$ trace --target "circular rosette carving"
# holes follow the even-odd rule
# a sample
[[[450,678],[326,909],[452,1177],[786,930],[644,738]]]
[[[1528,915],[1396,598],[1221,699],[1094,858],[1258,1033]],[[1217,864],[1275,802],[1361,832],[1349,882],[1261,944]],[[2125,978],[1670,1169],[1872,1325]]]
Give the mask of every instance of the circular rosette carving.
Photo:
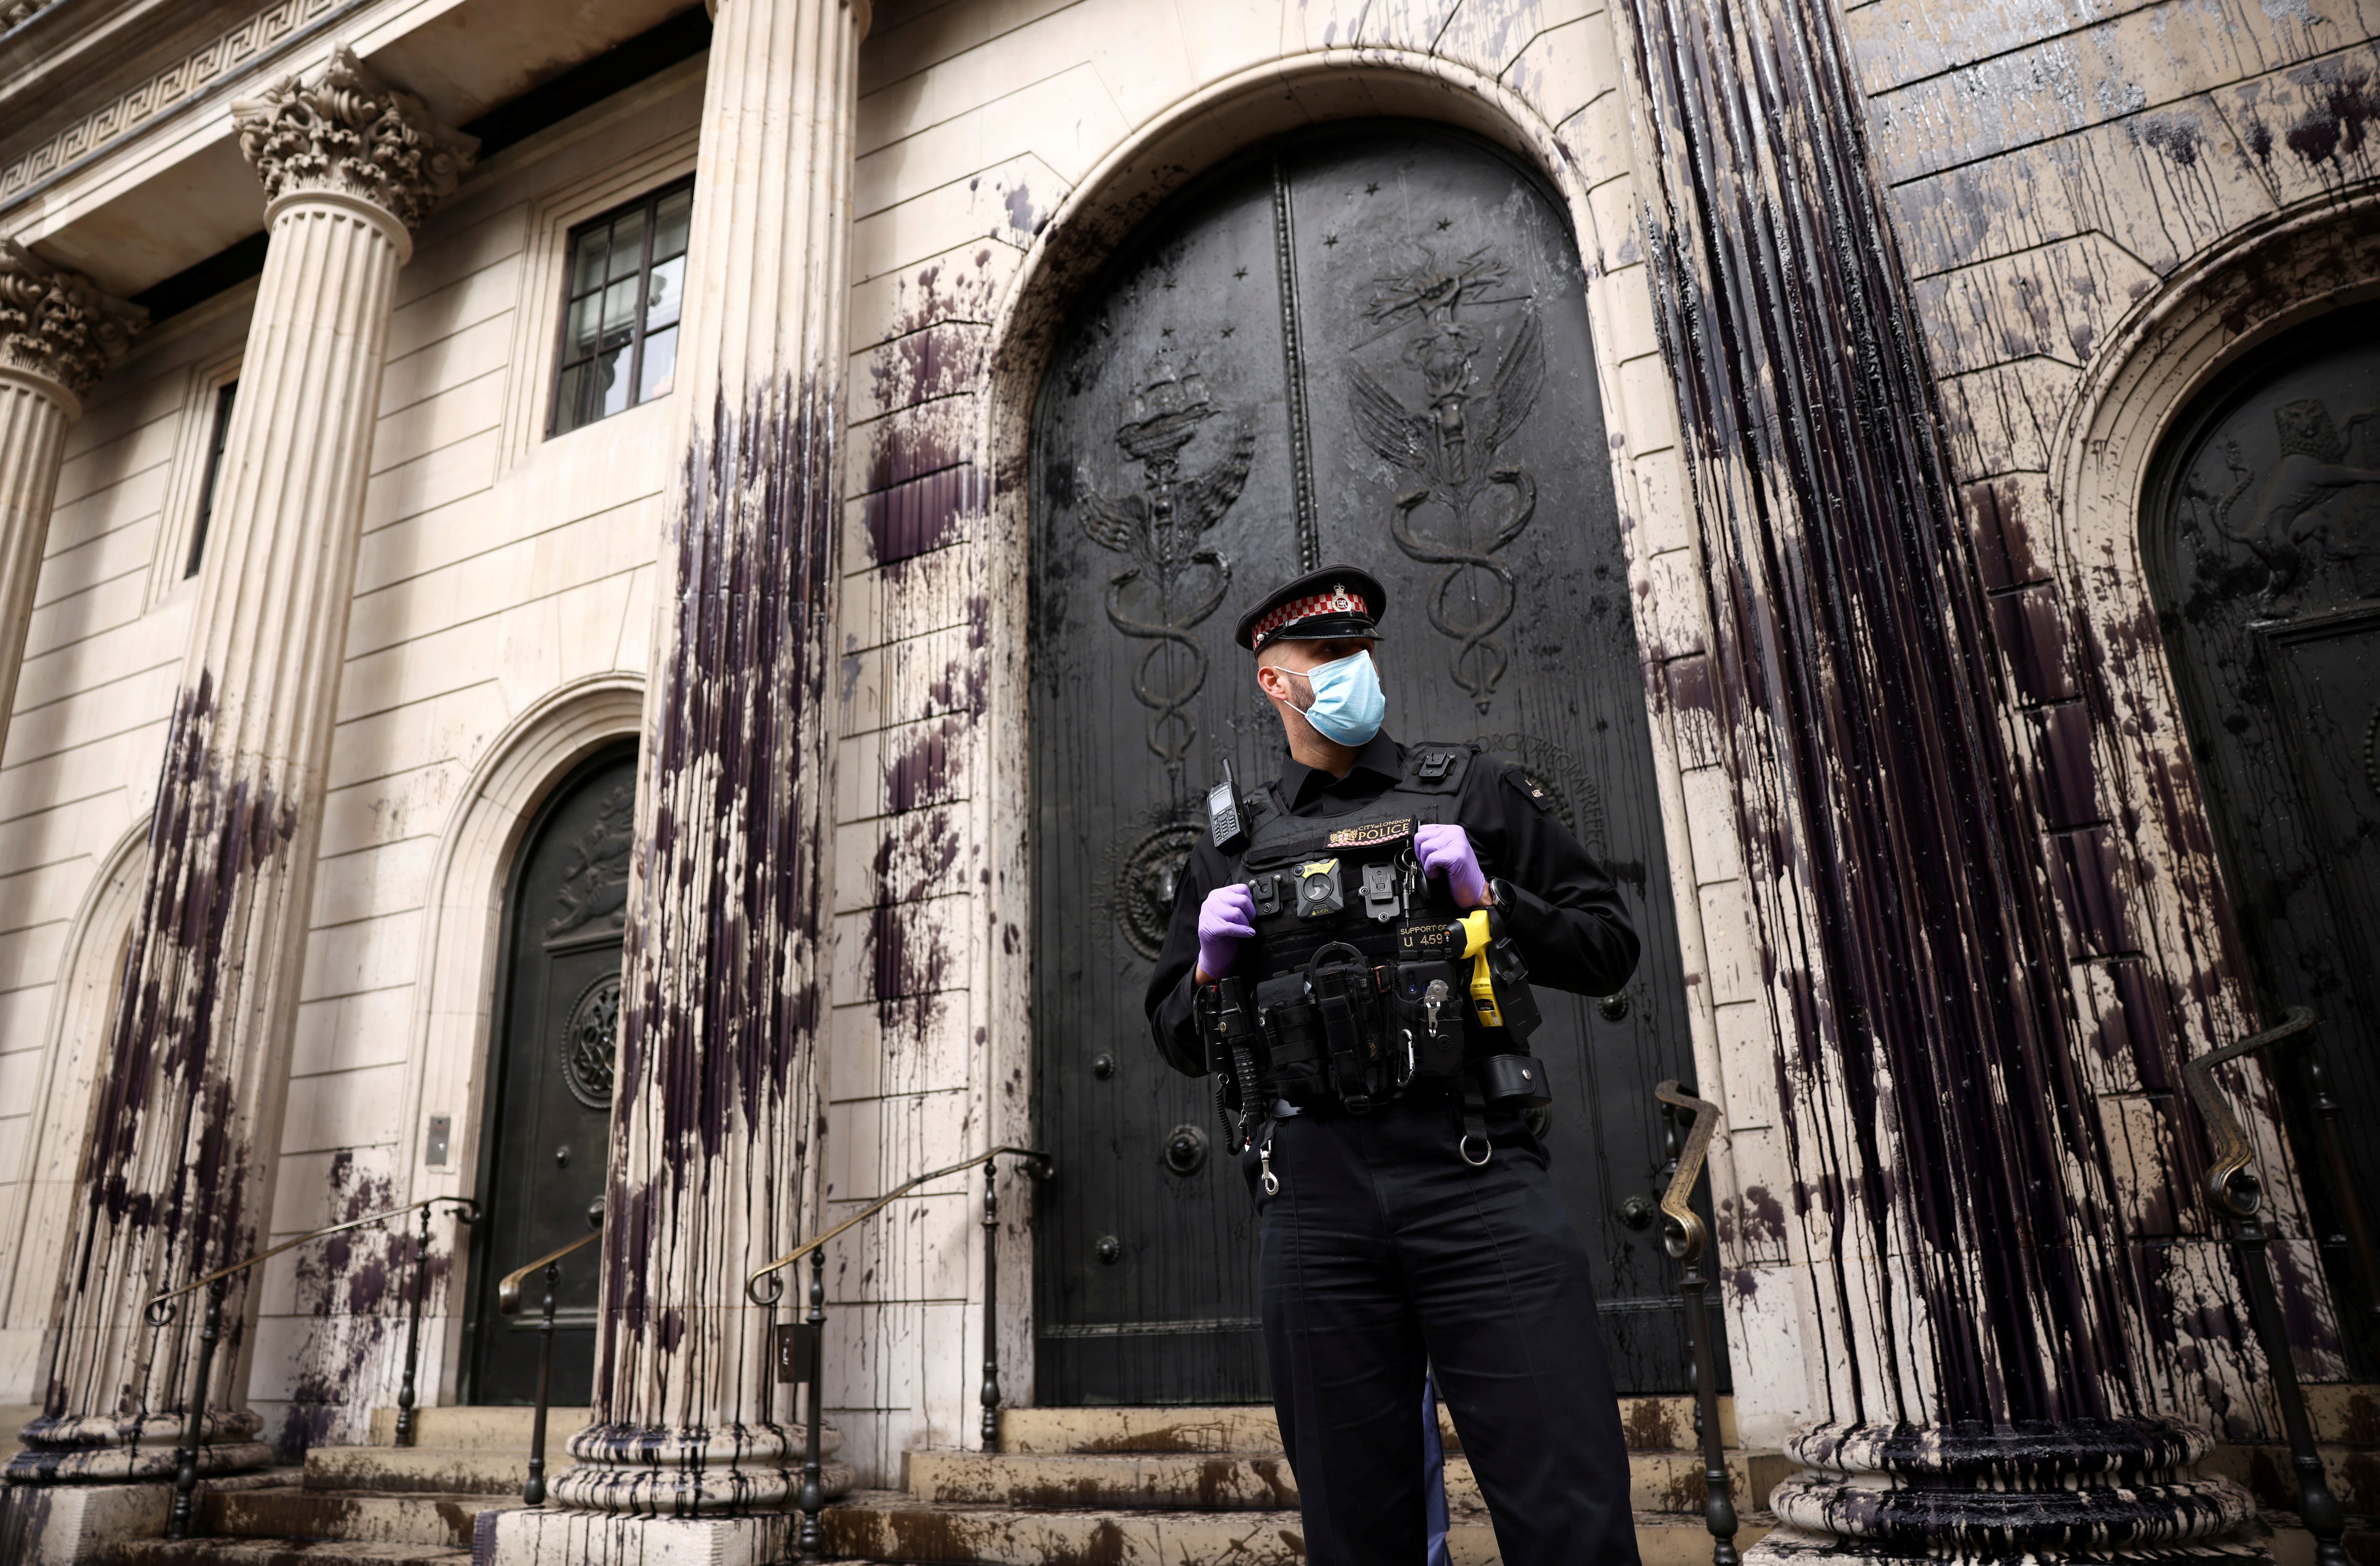
[[[565,1083],[572,1096],[589,1110],[609,1111],[613,1101],[622,981],[617,974],[602,977],[586,988],[572,1009],[558,1051]]]
[[[1160,953],[1167,933],[1183,869],[1202,829],[1193,822],[1173,822],[1147,832],[1123,856],[1115,875],[1112,904],[1118,929],[1134,951],[1153,962]]]

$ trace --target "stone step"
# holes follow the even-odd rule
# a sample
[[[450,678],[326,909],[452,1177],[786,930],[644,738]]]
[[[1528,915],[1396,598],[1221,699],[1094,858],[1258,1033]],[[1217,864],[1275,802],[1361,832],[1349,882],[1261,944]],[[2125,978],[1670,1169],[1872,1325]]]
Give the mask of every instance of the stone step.
[[[1134,1452],[1278,1452],[1281,1446],[1277,1422],[1270,1405],[1022,1407],[1000,1410],[1000,1449],[1005,1452],[1108,1454]],[[1639,1450],[1683,1449],[1696,1446],[1694,1399],[1686,1396],[1621,1398],[1621,1426],[1629,1447]],[[1737,1439],[1731,1396],[1718,1400],[1722,1444],[1735,1447]],[[1460,1450],[1460,1440],[1450,1414],[1441,1404],[1440,1426],[1451,1450]]]
[[[905,1454],[905,1489],[921,1503],[1016,1509],[1069,1508],[1250,1511],[1294,1509],[1298,1503],[1297,1482],[1281,1455],[1226,1452],[1026,1453],[916,1451]],[[1639,1451],[1630,1453],[1632,1507],[1647,1512],[1701,1512],[1705,1495],[1701,1458],[1691,1451]],[[1771,1488],[1795,1466],[1782,1453],[1733,1451],[1727,1455],[1732,1494],[1740,1510],[1765,1510]],[[1451,1455],[1445,1475],[1450,1508],[1457,1513],[1484,1514],[1485,1509],[1468,1459]]]
[[[529,1475],[526,1438],[518,1447],[509,1451],[473,1447],[419,1446],[406,1449],[385,1446],[317,1447],[306,1453],[303,1484],[306,1490],[321,1492],[354,1491],[488,1497],[518,1497]],[[549,1484],[574,1465],[574,1460],[550,1430],[545,1474]]]
[[[455,1449],[475,1448],[526,1452],[533,1426],[534,1408],[505,1406],[451,1406],[417,1409],[413,1446]],[[549,1447],[556,1448],[589,1422],[590,1411],[585,1407],[552,1407],[548,1415]],[[370,1445],[395,1448],[398,1410],[389,1406],[372,1409],[370,1423]]]
[[[358,1543],[435,1545],[449,1548],[469,1548],[478,1514],[519,1504],[516,1496],[443,1493],[395,1494],[361,1491],[330,1491],[292,1487],[208,1493],[200,1499],[199,1529],[211,1536],[281,1540],[336,1540]]]
[[[1106,1566],[1167,1566],[1228,1560],[1234,1566],[1304,1566],[1305,1548],[1301,1518],[1290,1510],[1220,1511],[1086,1510],[1043,1511],[928,1504],[896,1491],[857,1492],[821,1514],[829,1556],[920,1566],[1048,1566],[1092,1560]],[[1709,1566],[1712,1540],[1698,1518],[1645,1511],[1635,1518],[1643,1566]],[[1496,1566],[1498,1556],[1491,1526],[1483,1517],[1452,1518],[1448,1541],[1452,1566]],[[1767,1513],[1751,1513],[1734,1538],[1739,1550],[1749,1547],[1776,1524]]]
[[[439,1545],[309,1540],[249,1539],[196,1537],[180,1541],[146,1540],[119,1544],[109,1559],[120,1566],[470,1566],[472,1552]]]

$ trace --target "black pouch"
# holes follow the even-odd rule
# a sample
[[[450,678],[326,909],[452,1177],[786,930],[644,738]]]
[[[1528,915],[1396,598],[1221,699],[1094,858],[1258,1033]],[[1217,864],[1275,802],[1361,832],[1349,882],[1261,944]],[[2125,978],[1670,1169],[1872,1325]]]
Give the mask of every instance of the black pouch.
[[[1277,1091],[1294,1103],[1309,1103],[1323,1092],[1326,1080],[1323,1033],[1320,1011],[1307,994],[1305,978],[1300,974],[1287,974],[1262,980],[1257,986],[1257,1007],[1269,1053]]]
[[[1367,1109],[1376,1095],[1375,1068],[1382,1065],[1378,1045],[1383,1031],[1371,968],[1354,946],[1334,941],[1318,950],[1305,977],[1320,1014],[1330,1081],[1342,1103],[1353,1111]]]
[[[1511,1111],[1544,1106],[1551,1102],[1544,1062],[1532,1055],[1506,1053],[1481,1057],[1472,1066],[1483,1098],[1489,1108]]]

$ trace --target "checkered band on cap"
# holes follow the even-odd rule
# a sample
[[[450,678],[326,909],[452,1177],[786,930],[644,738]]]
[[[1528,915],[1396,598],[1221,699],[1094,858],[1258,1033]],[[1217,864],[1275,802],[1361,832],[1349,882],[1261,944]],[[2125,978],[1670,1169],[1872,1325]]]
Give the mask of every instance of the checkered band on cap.
[[[1295,622],[1317,615],[1354,613],[1369,615],[1371,609],[1366,599],[1342,586],[1334,586],[1330,590],[1285,601],[1266,614],[1257,623],[1251,634],[1251,641],[1259,646],[1274,632]]]

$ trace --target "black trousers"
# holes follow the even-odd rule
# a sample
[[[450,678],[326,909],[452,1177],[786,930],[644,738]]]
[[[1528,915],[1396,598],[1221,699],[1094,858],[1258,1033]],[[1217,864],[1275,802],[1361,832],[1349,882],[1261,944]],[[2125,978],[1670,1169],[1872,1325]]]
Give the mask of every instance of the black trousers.
[[[1492,1157],[1475,1169],[1459,1157],[1460,1108],[1400,1102],[1356,1117],[1331,1109],[1277,1121],[1270,1159],[1281,1190],[1264,1194],[1254,1152],[1242,1159],[1261,1214],[1261,1305],[1275,1404],[1302,1499],[1306,1560],[1314,1566],[1421,1566],[1426,1548],[1420,1392],[1427,1361],[1451,1412],[1493,1519],[1503,1566],[1637,1566],[1627,1457],[1585,1251],[1549,1180],[1546,1150],[1514,1115],[1489,1115]]]

